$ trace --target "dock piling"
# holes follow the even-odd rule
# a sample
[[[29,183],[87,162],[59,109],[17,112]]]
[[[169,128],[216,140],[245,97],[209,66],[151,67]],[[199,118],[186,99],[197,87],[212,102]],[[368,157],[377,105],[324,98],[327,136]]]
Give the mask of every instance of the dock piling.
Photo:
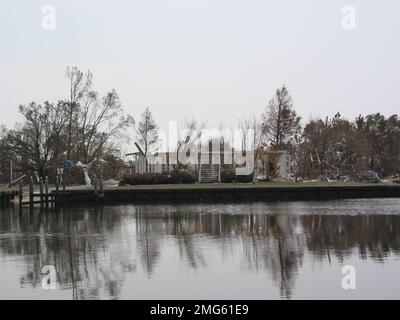
[[[48,182],[48,178],[46,175],[45,180],[45,202],[47,208],[49,205],[49,189]]]
[[[29,202],[31,209],[33,206],[34,198],[33,181],[33,177],[31,176],[29,180]]]
[[[103,181],[101,178],[100,183],[100,194],[103,194],[104,192],[104,188]]]
[[[66,188],[65,175],[64,175],[62,179],[62,183],[63,191],[64,195],[66,192]]]
[[[43,205],[44,200],[43,191],[43,179],[44,178],[40,177],[39,182],[39,187],[40,191],[39,189],[40,195],[40,203],[42,207]]]
[[[56,192],[54,196],[54,206],[58,205],[57,204],[57,202],[59,198],[59,188],[60,184],[61,176],[57,176],[56,181]]]
[[[22,179],[19,183],[19,195],[18,193],[19,200],[19,204],[20,208],[22,206],[23,196],[23,183]]]

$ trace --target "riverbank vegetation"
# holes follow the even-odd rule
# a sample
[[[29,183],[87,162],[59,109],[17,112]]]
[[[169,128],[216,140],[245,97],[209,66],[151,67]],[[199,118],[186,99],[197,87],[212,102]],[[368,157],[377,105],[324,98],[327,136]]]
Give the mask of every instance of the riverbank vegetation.
[[[136,125],[132,116],[126,113],[116,90],[112,89],[102,95],[94,89],[93,75],[90,71],[84,72],[75,67],[68,67],[65,74],[68,85],[69,96],[60,98],[58,102],[31,102],[18,106],[23,120],[9,128],[4,126],[0,130],[0,164],[1,180],[4,184],[10,180],[10,162],[14,164],[14,176],[26,175],[47,176],[51,179],[55,179],[57,168],[65,168],[67,160],[75,163],[91,164],[101,160],[108,165],[102,169],[101,175],[106,178],[120,179],[125,176],[126,183],[158,183],[164,181],[171,183],[192,182],[193,176],[182,163],[178,162],[172,172],[159,175],[151,174],[140,176],[126,173],[132,164],[126,161],[120,150],[120,144],[128,139],[127,128],[134,128],[137,135],[135,139],[145,155],[156,152],[160,144],[159,128],[153,117],[150,109],[146,108]],[[302,119],[297,113],[288,88],[284,85],[277,89],[262,115],[250,117],[240,121],[239,127],[243,129],[255,129],[255,135],[252,148],[257,158],[262,150],[286,150],[291,158],[291,171],[293,175],[304,179],[327,178],[333,179],[342,176],[359,176],[365,171],[370,170],[382,176],[398,175],[400,171],[400,120],[396,114],[387,117],[379,113],[359,116],[352,120],[344,118],[339,112],[333,117]],[[182,146],[189,141],[196,144],[199,140],[199,133],[205,125],[192,120],[186,124],[187,134],[179,139],[176,149],[178,161]],[[238,181],[231,168],[222,168],[221,175],[222,182]],[[70,173],[70,181],[82,184],[81,170]],[[95,164],[90,170],[95,175],[99,170]]]

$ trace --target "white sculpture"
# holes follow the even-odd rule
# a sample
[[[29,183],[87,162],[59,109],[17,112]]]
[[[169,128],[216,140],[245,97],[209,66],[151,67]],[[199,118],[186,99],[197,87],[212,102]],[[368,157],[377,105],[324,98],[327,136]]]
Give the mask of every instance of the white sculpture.
[[[64,168],[57,168],[57,174],[59,181],[58,179],[58,184],[61,185],[63,184],[63,178]]]
[[[34,173],[35,178],[38,184],[40,181],[40,180],[39,176],[38,171],[34,171],[33,173]]]
[[[88,186],[92,185],[91,184],[91,180],[89,176],[89,170],[91,163],[87,165],[83,164],[81,161],[77,161],[79,162],[75,165],[79,168],[81,168],[84,174],[85,180],[85,184]]]
[[[75,167],[81,168],[84,174],[85,180],[85,184],[88,186],[92,185],[91,184],[91,180],[89,175],[89,171],[93,165],[99,164],[102,168],[108,162],[102,159],[96,159],[94,160],[88,164],[84,164],[80,161],[79,160]]]

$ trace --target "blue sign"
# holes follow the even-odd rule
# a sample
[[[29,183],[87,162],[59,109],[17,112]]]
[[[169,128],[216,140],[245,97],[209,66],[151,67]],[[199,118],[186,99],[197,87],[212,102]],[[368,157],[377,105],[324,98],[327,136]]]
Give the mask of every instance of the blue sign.
[[[73,161],[71,160],[67,160],[66,163],[66,168],[67,170],[71,170],[73,166]]]

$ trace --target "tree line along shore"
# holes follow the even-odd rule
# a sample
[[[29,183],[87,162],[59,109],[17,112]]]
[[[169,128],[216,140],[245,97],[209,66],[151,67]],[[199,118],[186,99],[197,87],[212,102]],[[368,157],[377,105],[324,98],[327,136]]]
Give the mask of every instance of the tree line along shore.
[[[129,139],[134,140],[144,156],[157,153],[162,142],[159,125],[155,121],[150,108],[146,108],[137,120],[125,112],[117,91],[113,89],[101,96],[95,89],[92,71],[83,72],[78,67],[67,67],[65,74],[67,95],[56,102],[31,102],[19,105],[19,112],[23,119],[11,127],[2,126],[0,134],[0,177],[2,185],[7,185],[16,178],[26,176],[25,181],[29,176],[48,177],[51,182],[55,182],[60,169],[66,169],[68,161],[75,164],[68,172],[68,184],[83,184],[82,166],[95,163],[90,170],[90,175],[96,178],[121,180],[137,179],[134,162],[123,154],[120,147]],[[267,104],[264,113],[258,116],[252,115],[239,121],[237,126],[243,133],[250,128],[255,132],[250,147],[255,153],[254,165],[257,169],[257,161],[260,154],[265,151],[285,151],[291,158],[290,169],[292,178],[296,177],[296,181],[306,180],[327,181],[360,181],[364,178],[371,178],[371,174],[384,178],[397,179],[400,172],[400,122],[397,113],[387,117],[379,113],[358,116],[352,120],[342,117],[339,111],[334,117],[315,118],[307,120],[301,118],[296,111],[294,102],[287,87],[284,85],[277,89]],[[187,143],[198,143],[201,132],[207,125],[193,119],[180,124],[186,134],[177,140],[176,153]],[[178,160],[177,163],[169,168],[168,176],[175,176],[173,183],[196,182],[196,172]],[[249,178],[231,177],[234,164],[221,167],[221,175],[229,178],[221,182],[256,182],[254,177]],[[277,177],[275,161],[270,161],[267,165],[269,169],[265,180],[272,180]],[[147,173],[147,179],[157,183],[156,174]],[[135,135],[129,137],[127,129],[134,129]],[[105,165],[97,165],[100,160]]]

